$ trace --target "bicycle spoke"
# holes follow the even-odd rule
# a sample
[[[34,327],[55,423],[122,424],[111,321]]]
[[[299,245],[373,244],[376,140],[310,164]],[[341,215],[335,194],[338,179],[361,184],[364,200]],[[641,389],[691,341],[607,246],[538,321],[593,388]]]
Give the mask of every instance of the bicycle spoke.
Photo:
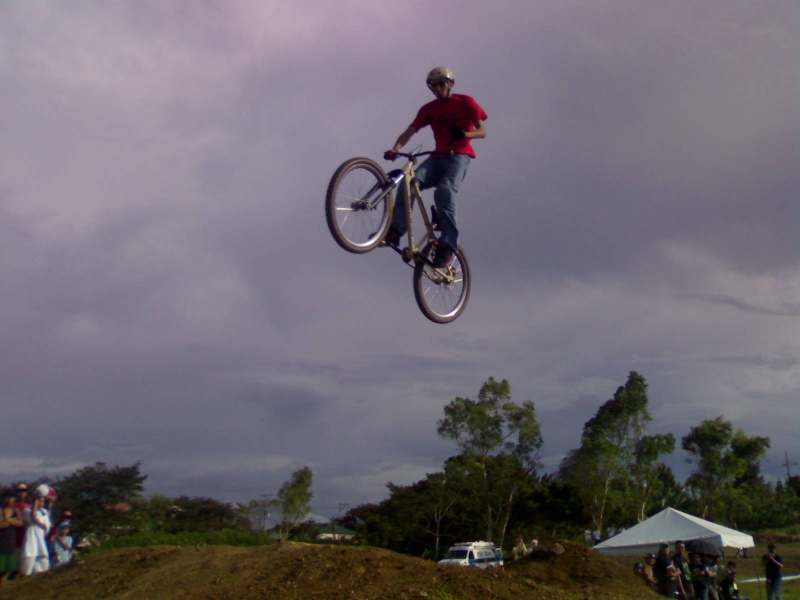
[[[371,250],[379,245],[389,225],[392,202],[390,192],[386,187],[388,180],[380,166],[368,159],[351,159],[343,164],[334,175],[329,186],[326,201],[328,226],[336,242],[349,252],[362,253]]]
[[[463,311],[469,296],[469,274],[468,265],[463,251],[459,247],[449,268],[435,269],[423,261],[419,261],[415,267],[414,284],[415,297],[418,305],[425,316],[436,323],[448,323],[456,319]],[[431,257],[433,253],[433,244],[429,244],[423,251],[423,256]]]

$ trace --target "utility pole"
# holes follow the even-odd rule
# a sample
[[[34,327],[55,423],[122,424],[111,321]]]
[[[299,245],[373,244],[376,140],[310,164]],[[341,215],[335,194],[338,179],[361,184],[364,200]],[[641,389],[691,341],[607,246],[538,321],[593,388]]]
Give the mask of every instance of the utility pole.
[[[788,456],[788,452],[785,452],[785,461],[781,466],[787,467],[786,468],[787,472],[787,482],[791,477],[790,466],[796,466],[799,464],[797,463],[790,463],[789,460]]]

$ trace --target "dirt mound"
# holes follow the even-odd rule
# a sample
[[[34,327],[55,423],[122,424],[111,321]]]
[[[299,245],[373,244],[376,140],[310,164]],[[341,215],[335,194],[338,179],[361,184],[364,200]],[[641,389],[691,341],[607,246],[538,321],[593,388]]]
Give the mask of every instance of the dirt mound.
[[[507,565],[507,570],[519,579],[529,579],[546,584],[552,588],[560,588],[566,590],[581,590],[585,598],[647,598],[652,596],[645,587],[641,579],[634,575],[632,566],[606,557],[581,544],[561,540],[544,548],[536,548],[528,555]]]
[[[2,586],[2,596],[16,600],[75,599],[95,598],[164,600],[169,599],[224,599],[267,598],[279,600],[298,599],[408,599],[425,598],[437,600],[544,599],[638,599],[650,597],[643,584],[619,564],[577,544],[561,541],[559,554],[547,549],[510,564],[506,569],[479,570],[463,568],[441,568],[430,562],[375,548],[330,546],[292,543],[253,548],[215,547],[166,547],[134,548],[87,555],[80,563]]]

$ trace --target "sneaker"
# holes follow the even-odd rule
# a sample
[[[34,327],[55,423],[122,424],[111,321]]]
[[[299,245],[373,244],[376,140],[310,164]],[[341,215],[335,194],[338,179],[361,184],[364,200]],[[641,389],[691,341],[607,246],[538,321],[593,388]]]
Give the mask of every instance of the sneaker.
[[[399,230],[393,224],[389,229],[384,237],[383,242],[387,245],[394,246],[398,246],[400,241],[401,234]]]
[[[398,246],[400,239],[401,235],[398,229],[392,224],[381,242],[385,245]],[[369,239],[372,240],[380,233],[376,231],[369,236]]]
[[[443,245],[439,245],[436,250],[433,261],[433,268],[440,268],[448,266],[454,258],[454,254],[451,248]]]

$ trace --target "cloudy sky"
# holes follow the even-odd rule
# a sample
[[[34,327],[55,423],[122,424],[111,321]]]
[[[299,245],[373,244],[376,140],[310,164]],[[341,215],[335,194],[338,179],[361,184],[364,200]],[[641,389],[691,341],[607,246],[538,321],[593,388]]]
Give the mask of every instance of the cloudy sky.
[[[635,369],[649,381],[652,430],[684,435],[698,422],[724,414],[738,428],[773,440],[763,471],[781,477],[785,452],[800,463],[800,84],[797,5],[790,1],[607,0],[387,2],[357,1],[180,1],[54,2],[17,0],[0,3],[0,407],[0,482],[64,475],[95,461],[125,465],[141,460],[149,492],[243,501],[276,491],[295,469],[308,464],[315,474],[315,514],[334,515],[340,503],[376,502],[386,497],[385,482],[410,483],[437,469],[456,449],[435,434],[442,407],[456,396],[474,396],[487,377],[508,378],[516,401],[534,400],[546,439],[541,457],[549,470],[578,442],[582,426]],[[473,269],[472,297],[465,313],[451,325],[437,326],[423,318],[413,301],[411,271],[387,249],[356,257],[338,248],[324,225],[324,191],[335,168],[350,156],[380,157],[431,96],[423,81],[429,69],[441,63],[456,71],[456,91],[473,95],[490,116],[458,201],[461,239]],[[431,146],[430,130],[423,130],[410,143]]]

